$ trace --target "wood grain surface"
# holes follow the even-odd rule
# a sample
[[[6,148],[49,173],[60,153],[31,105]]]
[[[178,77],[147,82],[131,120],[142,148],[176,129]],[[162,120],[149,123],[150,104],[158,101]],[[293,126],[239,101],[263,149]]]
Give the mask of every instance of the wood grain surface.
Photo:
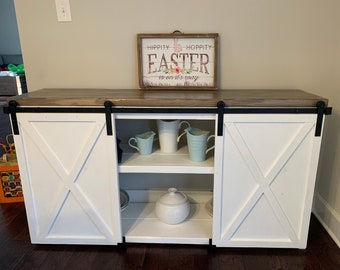
[[[103,106],[105,101],[111,101],[117,107],[196,107],[201,108],[212,107],[216,107],[217,102],[224,101],[227,107],[315,107],[318,101],[323,101],[328,105],[328,99],[300,90],[269,89],[265,90],[256,89],[252,90],[231,90],[203,91],[181,90],[151,90],[145,91],[137,89],[126,89],[122,90],[116,89],[43,89],[18,96],[11,97],[6,101],[13,100],[18,102],[20,106]]]
[[[65,245],[43,245],[31,244],[28,229],[24,203],[0,204],[0,241],[1,245],[0,254],[0,269],[42,269],[82,269],[149,270],[177,269],[194,270],[236,269],[251,270],[258,269],[265,270],[270,269],[293,270],[307,269],[336,270],[340,269],[340,253],[338,247],[315,217],[311,215],[311,220],[307,247],[305,250],[289,249],[247,248],[210,248],[204,245],[191,245],[139,244],[131,243],[121,246]]]

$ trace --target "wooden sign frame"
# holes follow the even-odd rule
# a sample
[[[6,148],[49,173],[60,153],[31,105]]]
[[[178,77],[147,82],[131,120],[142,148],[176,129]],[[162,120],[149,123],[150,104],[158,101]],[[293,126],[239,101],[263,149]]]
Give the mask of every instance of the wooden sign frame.
[[[218,33],[196,34],[184,34],[177,31],[171,34],[137,34],[138,66],[139,88],[143,89],[170,89],[215,90],[217,89]]]

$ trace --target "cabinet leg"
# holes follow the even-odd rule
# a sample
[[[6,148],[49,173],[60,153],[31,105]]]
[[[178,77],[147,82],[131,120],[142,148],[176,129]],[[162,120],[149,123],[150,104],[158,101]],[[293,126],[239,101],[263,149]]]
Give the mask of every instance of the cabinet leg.
[[[122,243],[118,243],[117,246],[122,249],[126,249],[127,247],[126,239],[124,235],[122,238]]]

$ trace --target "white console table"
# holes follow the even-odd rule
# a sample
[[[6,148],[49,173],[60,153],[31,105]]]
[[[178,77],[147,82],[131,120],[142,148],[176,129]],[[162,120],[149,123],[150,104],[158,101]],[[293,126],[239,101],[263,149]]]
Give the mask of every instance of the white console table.
[[[23,188],[30,234],[32,243],[53,244],[91,244],[114,245],[125,242],[207,244],[219,247],[251,247],[306,248],[315,180],[318,163],[324,115],[331,113],[331,108],[327,107],[327,99],[298,90],[271,90],[157,91],[88,89],[44,89],[12,98],[5,110],[11,117]],[[189,121],[192,126],[203,127],[215,135],[215,150],[205,161],[199,163],[190,161],[185,142],[175,154],[163,154],[155,141],[154,152],[149,156],[141,156],[132,149],[124,146],[130,137],[147,130],[157,131],[155,125],[156,119],[179,119]],[[167,225],[158,220],[154,212],[155,200],[172,185],[187,193],[191,202],[191,213],[186,221],[177,225]],[[128,208],[120,210],[120,189],[126,190],[130,198]],[[123,151],[122,162],[118,162],[117,143],[116,138],[120,138]],[[206,205],[213,198],[213,213],[208,212]]]

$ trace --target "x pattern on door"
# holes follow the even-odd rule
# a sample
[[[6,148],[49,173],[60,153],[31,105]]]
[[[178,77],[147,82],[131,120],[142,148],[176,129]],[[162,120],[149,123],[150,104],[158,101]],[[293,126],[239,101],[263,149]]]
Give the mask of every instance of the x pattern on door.
[[[222,236],[225,241],[233,242],[258,241],[277,241],[298,242],[300,238],[302,220],[294,221],[294,217],[292,217],[292,210],[283,205],[286,203],[280,199],[280,194],[274,191],[275,181],[279,182],[285,180],[283,176],[280,180],[280,175],[284,174],[287,169],[290,159],[296,158],[300,158],[299,150],[304,143],[308,144],[313,136],[313,132],[314,122],[303,122],[281,123],[274,125],[270,122],[250,123],[246,122],[225,122],[225,129],[226,134],[224,143],[227,145],[226,153],[229,151],[228,146],[234,147],[239,156],[239,160],[243,163],[242,168],[248,171],[249,176],[252,186],[249,190],[248,194],[241,199],[241,204],[240,208],[229,216],[232,220],[223,220]],[[301,193],[297,196],[304,196],[305,183],[305,179],[294,179],[298,182],[295,186],[287,187],[291,190],[295,188]],[[227,169],[224,176],[227,180],[223,184],[225,189],[227,190],[228,181],[238,181],[241,186],[243,179],[228,179],[228,173]],[[280,129],[289,130],[284,137],[280,137]],[[269,219],[273,220],[272,226],[276,228],[265,227]],[[267,239],[262,237],[267,234],[264,230],[275,231],[271,236],[270,232]],[[228,168],[228,163],[233,156],[227,156],[224,166]],[[228,205],[221,211],[227,211],[234,205]],[[256,238],[256,232],[263,235]],[[229,167],[230,170],[237,170],[240,168],[233,168]],[[253,220],[247,225],[245,225],[251,218]],[[277,238],[269,239],[275,234]],[[252,232],[248,234],[246,230],[251,230]],[[278,139],[272,137],[277,135]],[[260,133],[255,133],[261,129]],[[261,208],[260,212],[255,212]],[[237,171],[233,176],[237,175]],[[295,178],[299,178],[298,174]],[[266,148],[270,150],[265,151]]]
[[[105,119],[96,116],[91,120],[87,114],[86,120],[76,119],[64,121],[57,116],[43,120],[39,116],[36,120],[24,121],[20,122],[22,134],[29,134],[26,139],[30,141],[24,144],[27,155],[33,154],[35,158],[28,159],[42,162],[40,169],[45,171],[47,184],[43,182],[41,187],[31,191],[33,196],[36,200],[34,212],[37,217],[36,222],[40,222],[37,227],[36,237],[42,241],[49,238],[61,239],[66,238],[70,239],[87,238],[91,241],[111,241],[114,236],[111,208],[115,202],[111,201],[112,194],[107,193],[112,192],[106,184],[111,179],[98,179],[94,177],[108,178],[107,172],[95,163],[96,159],[105,154],[107,145],[103,144],[100,136],[105,136]],[[34,177],[42,172],[37,172],[36,167],[32,163],[27,165],[36,169],[29,171],[30,181],[35,181]],[[104,203],[109,203],[110,207],[103,207]],[[96,192],[100,192],[101,196],[92,195]],[[101,181],[105,182],[101,188]],[[37,144],[33,142],[41,142]],[[100,200],[94,198],[101,198]]]

